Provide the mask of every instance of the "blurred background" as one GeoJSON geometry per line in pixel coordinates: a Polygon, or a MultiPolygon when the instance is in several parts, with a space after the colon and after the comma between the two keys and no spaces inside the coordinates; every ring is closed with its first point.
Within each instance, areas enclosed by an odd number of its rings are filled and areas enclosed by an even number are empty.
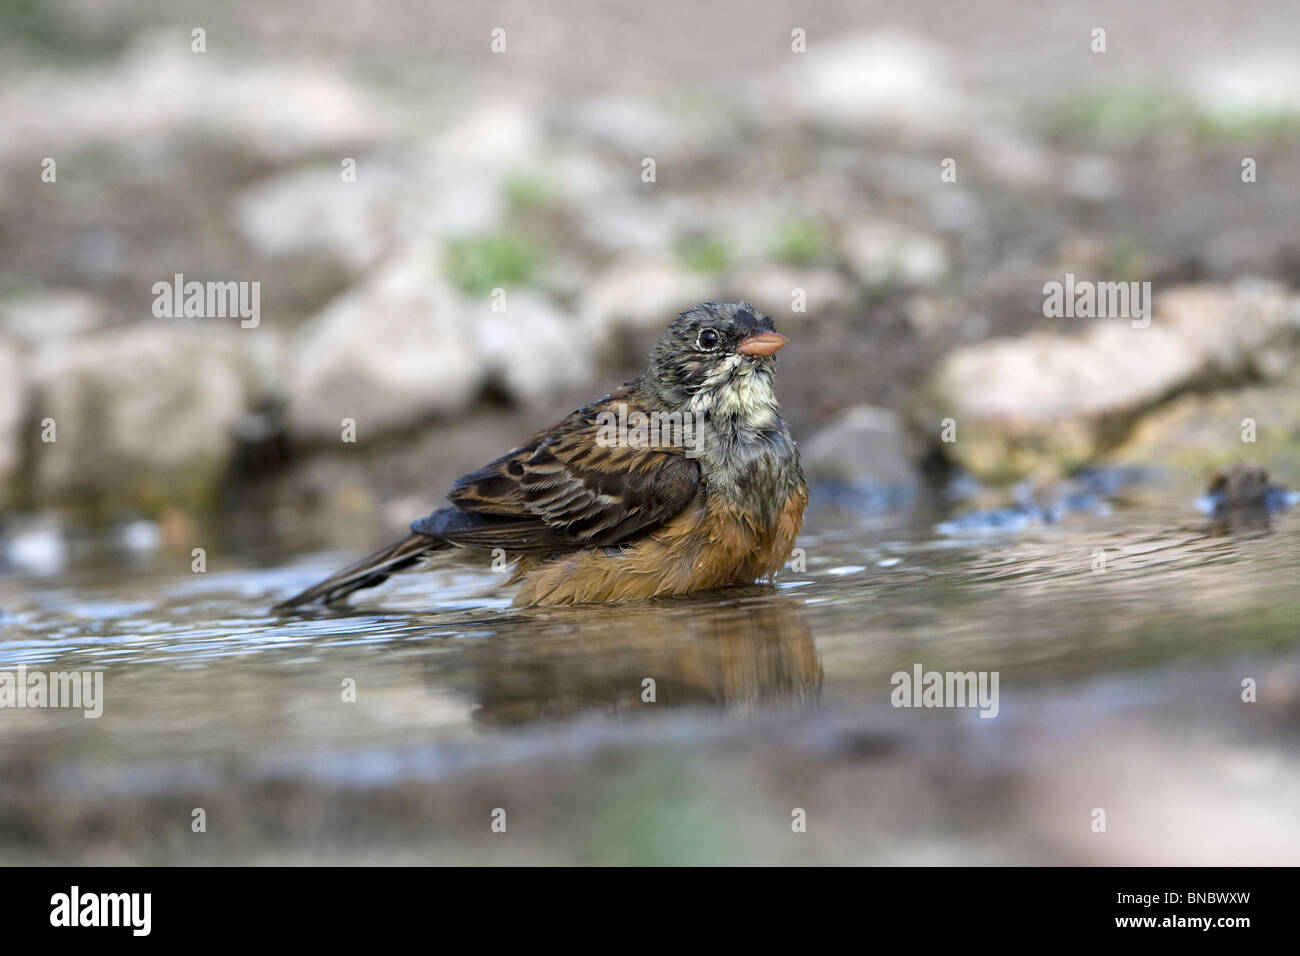
{"type": "Polygon", "coordinates": [[[1294,225],[1300,218],[1300,69],[1291,53],[1295,19],[1285,4],[1249,4],[1229,15],[1210,5],[1136,11],[1121,3],[1023,17],[1013,4],[863,8],[860,4],[673,5],[385,4],[380,11],[340,4],[4,3],[0,248],[0,493],[12,514],[57,511],[70,529],[149,518],[179,539],[223,509],[297,545],[388,535],[434,505],[451,479],[641,370],[649,345],[678,311],[704,299],[745,298],[769,312],[797,344],[783,355],[780,391],[787,416],[805,445],[832,423],[862,440],[850,459],[834,433],[813,448],[815,474],[910,495],[926,461],[956,464],[994,481],[1069,470],[1089,461],[1181,457],[1196,479],[1241,450],[1239,420],[1256,417],[1262,455],[1295,472],[1292,279],[1300,254],[1294,225]],[[1099,281],[1148,281],[1169,306],[1146,334],[1096,340],[1097,320],[1044,318],[1042,286],[1068,274],[1099,281]],[[259,282],[260,322],[153,316],[154,285],[180,273],[188,282],[259,282]],[[1053,338],[1009,355],[982,348],[988,341],[1037,333],[1053,338]],[[940,419],[971,423],[951,446],[939,441],[940,419]],[[45,417],[57,422],[57,443],[40,441],[45,417]],[[342,419],[356,420],[356,444],[342,442],[342,419]],[[1256,181],[1243,183],[1243,158],[1255,160],[1256,181]],[[505,52],[493,53],[493,29],[505,29],[505,52]],[[1239,402],[1244,384],[1268,391],[1239,402]]]}
{"type": "MultiPolygon", "coordinates": [[[[1300,775],[1290,749],[1297,723],[1295,514],[1267,515],[1248,539],[1196,525],[1195,498],[1219,467],[1253,458],[1280,489],[1300,487],[1300,237],[1300,11],[1288,3],[1098,3],[1032,11],[1010,2],[419,3],[0,0],[0,662],[121,666],[115,732],[29,713],[0,726],[0,797],[16,821],[9,859],[186,860],[189,793],[216,785],[235,816],[273,792],[283,815],[207,846],[212,859],[410,857],[430,799],[455,821],[472,794],[536,792],[540,816],[569,813],[572,779],[592,784],[594,836],[534,840],[518,858],[538,861],[1139,862],[1222,862],[1235,845],[1242,861],[1296,862],[1263,825],[1189,843],[1181,823],[1103,851],[1056,817],[1098,805],[1074,785],[1103,778],[1110,799],[1167,821],[1151,785],[1186,778],[1195,819],[1279,819],[1300,775]],[[315,618],[272,624],[264,607],[436,507],[449,482],[641,371],[649,347],[676,313],[698,302],[742,298],[768,312],[792,342],[781,354],[777,388],[814,488],[806,572],[776,604],[753,594],[632,642],[587,618],[480,620],[482,574],[395,585],[392,606],[459,616],[315,618]],[[1001,721],[893,725],[886,676],[925,653],[935,664],[981,662],[1039,687],[1001,721]],[[1151,282],[1153,320],[1044,317],[1044,283],[1151,282]],[[258,283],[257,319],[157,316],[154,285],[183,281],[258,283]],[[785,782],[801,770],[843,828],[791,851],[749,836],[770,809],[788,831],[785,782]],[[683,711],[759,712],[759,726],[682,722],[620,729],[646,671],[674,675],[683,711]],[[1260,655],[1277,691],[1257,733],[1277,746],[1245,759],[1235,748],[1240,655],[1260,655]],[[366,725],[323,716],[342,663],[372,673],[385,707],[366,725]],[[1201,766],[1160,763],[1196,713],[1209,729],[1201,766]],[[704,763],[654,747],[702,739],[734,756],[713,789],[704,763]],[[1049,723],[1064,712],[1082,736],[1064,777],[1049,723]],[[173,800],[184,819],[171,843],[147,834],[173,800]],[[163,779],[153,803],[128,796],[143,767],[163,779]],[[1117,717],[1135,699],[1151,708],[1134,727],[1117,717]],[[201,585],[190,571],[195,547],[211,562],[201,585]],[[1111,550],[1114,575],[1096,576],[1095,553],[1111,550]],[[733,811],[756,788],[772,807],[733,811]],[[383,813],[412,829],[366,830],[383,813]],[[1151,687],[1134,674],[1174,667],[1151,687]],[[298,704],[279,700],[289,672],[298,704]]],[[[487,850],[440,833],[437,852],[472,861],[487,850]]]]}

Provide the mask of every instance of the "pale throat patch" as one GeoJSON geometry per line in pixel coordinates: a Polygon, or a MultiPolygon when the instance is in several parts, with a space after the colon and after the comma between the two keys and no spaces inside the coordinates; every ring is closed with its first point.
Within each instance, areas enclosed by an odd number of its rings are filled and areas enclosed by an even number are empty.
{"type": "Polygon", "coordinates": [[[771,427],[777,418],[778,403],[772,385],[772,375],[759,372],[759,366],[750,362],[744,356],[733,355],[709,378],[692,398],[690,403],[691,411],[700,414],[707,412],[718,418],[735,418],[741,424],[756,431],[771,427]]]}

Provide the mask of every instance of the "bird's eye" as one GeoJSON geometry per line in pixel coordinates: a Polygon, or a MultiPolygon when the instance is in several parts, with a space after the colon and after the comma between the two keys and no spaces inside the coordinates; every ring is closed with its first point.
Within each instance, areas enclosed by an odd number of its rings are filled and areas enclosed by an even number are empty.
{"type": "Polygon", "coordinates": [[[717,347],[719,340],[719,335],[717,331],[711,328],[706,328],[700,332],[697,338],[697,347],[703,350],[711,350],[717,347]]]}

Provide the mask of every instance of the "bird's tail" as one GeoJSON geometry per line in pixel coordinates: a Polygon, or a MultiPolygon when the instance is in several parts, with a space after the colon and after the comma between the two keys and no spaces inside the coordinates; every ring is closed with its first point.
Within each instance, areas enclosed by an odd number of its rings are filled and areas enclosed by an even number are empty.
{"type": "Polygon", "coordinates": [[[276,605],[272,610],[280,611],[315,602],[327,603],[341,598],[358,590],[378,585],[387,579],[389,575],[408,569],[416,564],[428,553],[449,546],[442,539],[423,534],[413,533],[399,541],[372,554],[343,569],[310,588],[276,605]]]}

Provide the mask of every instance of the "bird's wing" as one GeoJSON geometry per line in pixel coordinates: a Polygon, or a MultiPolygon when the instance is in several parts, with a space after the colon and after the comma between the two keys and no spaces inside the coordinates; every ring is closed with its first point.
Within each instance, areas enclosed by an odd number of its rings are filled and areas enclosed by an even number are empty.
{"type": "Polygon", "coordinates": [[[679,447],[637,447],[599,442],[602,411],[616,412],[620,401],[635,407],[635,384],[624,387],[600,402],[579,410],[529,442],[457,481],[448,496],[455,509],[445,509],[412,524],[412,530],[435,535],[451,543],[474,547],[501,547],[509,551],[557,551],[617,545],[676,516],[694,499],[701,485],[700,465],[679,447]]]}

